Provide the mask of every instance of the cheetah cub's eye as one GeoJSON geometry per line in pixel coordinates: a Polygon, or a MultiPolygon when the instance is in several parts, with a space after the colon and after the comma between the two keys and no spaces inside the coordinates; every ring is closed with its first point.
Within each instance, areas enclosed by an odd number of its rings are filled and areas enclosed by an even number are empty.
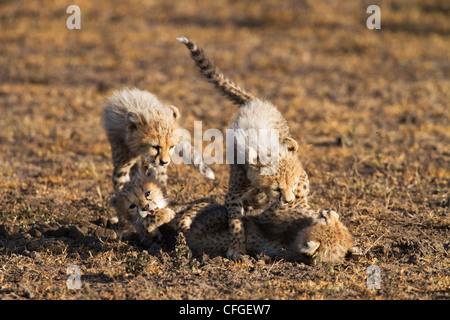
{"type": "Polygon", "coordinates": [[[150,197],[151,193],[151,191],[147,191],[145,194],[145,197],[148,198],[150,197]]]}
{"type": "Polygon", "coordinates": [[[158,145],[152,145],[151,148],[156,149],[154,150],[159,151],[161,147],[158,145]]]}
{"type": "Polygon", "coordinates": [[[169,150],[174,150],[172,149],[176,146],[174,145],[173,145],[169,147],[169,150]]]}
{"type": "Polygon", "coordinates": [[[280,187],[276,186],[275,186],[271,188],[273,189],[272,190],[276,192],[281,193],[281,191],[282,191],[280,187]]]}
{"type": "Polygon", "coordinates": [[[134,203],[130,205],[129,208],[130,209],[135,209],[137,207],[134,203]]]}

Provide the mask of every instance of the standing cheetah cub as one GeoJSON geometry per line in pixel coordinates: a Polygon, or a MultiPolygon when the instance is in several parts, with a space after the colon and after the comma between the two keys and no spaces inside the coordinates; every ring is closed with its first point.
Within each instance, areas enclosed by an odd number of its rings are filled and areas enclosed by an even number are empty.
{"type": "Polygon", "coordinates": [[[164,224],[169,223],[175,216],[175,212],[171,209],[167,207],[168,201],[164,188],[158,183],[154,176],[142,174],[140,171],[134,175],[130,181],[127,181],[111,200],[111,204],[115,209],[119,218],[119,225],[123,230],[127,226],[133,226],[141,237],[142,242],[149,240],[158,241],[162,238],[158,228],[164,224]]]}
{"type": "MultiPolygon", "coordinates": [[[[175,147],[174,132],[177,128],[177,122],[180,116],[179,110],[174,106],[162,104],[152,93],[135,89],[124,89],[113,94],[103,112],[103,123],[111,146],[112,158],[114,166],[113,173],[113,184],[116,191],[120,190],[129,179],[129,173],[132,166],[142,157],[148,164],[158,180],[162,185],[166,187],[167,175],[167,167],[170,161],[170,155],[175,147]]],[[[193,167],[208,178],[214,179],[214,173],[201,161],[193,161],[193,167]]],[[[198,152],[194,147],[188,154],[200,160],[198,152]]],[[[187,148],[186,143],[182,142],[180,146],[184,155],[187,148]]]]}
{"type": "Polygon", "coordinates": [[[225,204],[229,218],[228,223],[234,238],[226,255],[231,258],[237,258],[240,254],[245,253],[245,232],[242,220],[244,213],[244,199],[252,203],[252,198],[262,192],[266,194],[270,200],[278,203],[286,209],[297,206],[308,207],[307,197],[309,190],[309,183],[308,178],[297,155],[298,147],[297,142],[290,136],[288,124],[276,107],[269,102],[259,99],[242,89],[229,79],[211,62],[202,49],[198,48],[196,44],[183,37],[176,39],[186,45],[190,52],[193,59],[205,77],[234,102],[240,106],[239,110],[230,127],[235,132],[239,132],[234,145],[235,149],[245,153],[245,164],[238,164],[235,157],[233,162],[230,166],[230,175],[228,191],[226,195],[225,204]],[[249,158],[250,152],[248,146],[254,145],[255,136],[254,131],[259,129],[278,131],[279,142],[278,168],[274,171],[257,158],[249,158]]]}

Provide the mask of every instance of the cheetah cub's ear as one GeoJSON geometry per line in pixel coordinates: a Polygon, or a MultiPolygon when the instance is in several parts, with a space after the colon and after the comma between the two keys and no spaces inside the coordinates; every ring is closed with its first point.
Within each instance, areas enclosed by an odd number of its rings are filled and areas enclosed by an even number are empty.
{"type": "Polygon", "coordinates": [[[131,130],[137,129],[137,127],[144,124],[144,122],[141,116],[138,114],[134,112],[131,111],[127,113],[126,118],[126,124],[128,129],[131,130]]]}
{"type": "Polygon", "coordinates": [[[296,152],[298,149],[298,145],[296,141],[292,138],[291,137],[287,137],[283,140],[283,144],[287,149],[288,151],[292,152],[296,152]]]}
{"type": "Polygon", "coordinates": [[[176,107],[172,105],[167,106],[172,110],[173,114],[175,120],[179,119],[180,115],[180,113],[177,107],[176,107]]]}
{"type": "Polygon", "coordinates": [[[307,255],[311,257],[313,257],[320,245],[320,243],[310,240],[312,241],[309,241],[301,247],[300,248],[300,252],[307,255]]]}
{"type": "Polygon", "coordinates": [[[320,219],[319,222],[320,223],[324,224],[329,223],[335,223],[339,220],[339,216],[337,212],[328,210],[322,210],[319,215],[318,218],[320,219]]]}

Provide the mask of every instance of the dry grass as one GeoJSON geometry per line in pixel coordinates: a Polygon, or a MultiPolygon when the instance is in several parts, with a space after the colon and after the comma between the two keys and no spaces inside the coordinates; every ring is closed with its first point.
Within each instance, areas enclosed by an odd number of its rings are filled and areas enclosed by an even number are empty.
{"type": "MultiPolygon", "coordinates": [[[[0,4],[0,199],[0,297],[44,299],[337,299],[449,299],[449,273],[450,91],[450,28],[449,5],[444,1],[381,1],[382,30],[368,30],[365,26],[367,1],[336,2],[332,1],[211,1],[200,0],[189,3],[152,1],[105,2],[77,1],[82,11],[82,27],[80,31],[66,29],[66,3],[60,1],[32,2],[5,1],[0,4]],[[311,266],[280,260],[251,259],[237,263],[220,258],[191,258],[181,245],[178,252],[150,255],[132,240],[119,243],[98,218],[114,215],[108,201],[112,194],[110,149],[99,120],[103,104],[111,91],[129,85],[148,90],[182,110],[182,125],[192,131],[194,120],[203,120],[203,128],[226,128],[236,109],[199,76],[185,49],[174,38],[185,35],[198,42],[230,77],[254,94],[274,102],[281,110],[302,147],[301,157],[311,180],[311,201],[315,208],[335,208],[356,238],[365,255],[336,266],[311,266]],[[82,289],[68,290],[66,268],[73,263],[81,267],[82,289]],[[381,269],[381,290],[368,289],[366,269],[373,264],[381,269]]],[[[214,165],[217,181],[210,183],[185,166],[171,166],[171,195],[179,203],[208,195],[222,201],[227,187],[228,172],[226,165],[214,165]]]]}

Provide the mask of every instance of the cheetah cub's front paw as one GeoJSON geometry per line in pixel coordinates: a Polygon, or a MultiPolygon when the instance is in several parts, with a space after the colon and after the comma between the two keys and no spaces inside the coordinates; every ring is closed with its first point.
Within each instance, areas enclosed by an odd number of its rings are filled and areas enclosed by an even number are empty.
{"type": "Polygon", "coordinates": [[[226,257],[231,260],[237,261],[241,260],[242,255],[245,253],[244,248],[237,249],[233,248],[229,248],[226,253],[226,257]]]}
{"type": "Polygon", "coordinates": [[[156,223],[160,226],[166,223],[168,223],[174,219],[176,214],[172,209],[168,208],[160,208],[156,213],[155,219],[156,223]]]}

